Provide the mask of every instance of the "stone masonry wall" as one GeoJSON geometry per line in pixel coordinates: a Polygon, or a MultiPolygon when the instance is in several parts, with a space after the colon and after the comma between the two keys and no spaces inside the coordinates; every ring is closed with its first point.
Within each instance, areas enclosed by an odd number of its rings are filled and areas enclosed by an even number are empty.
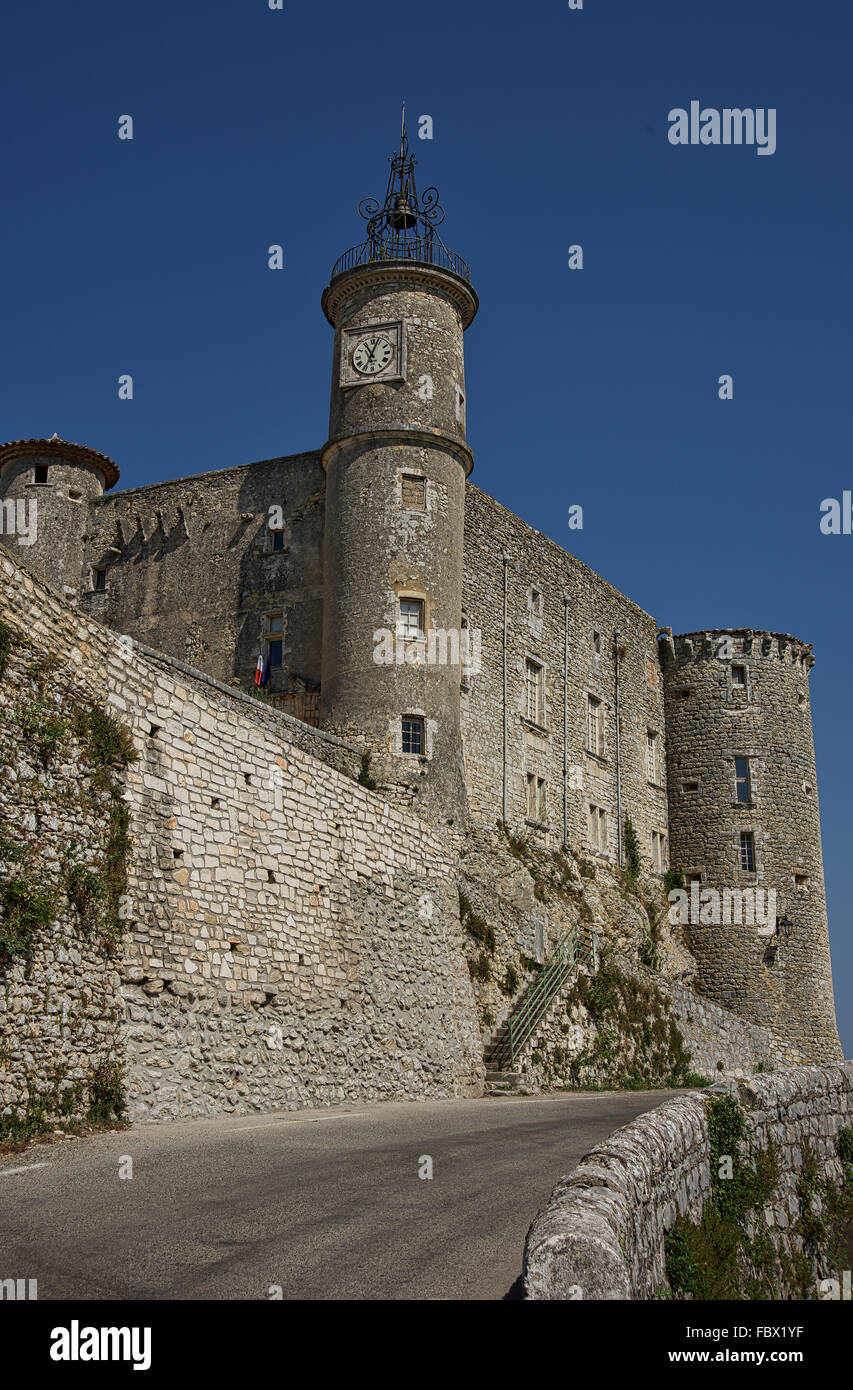
{"type": "Polygon", "coordinates": [[[99,1102],[100,1085],[122,1052],[119,963],[101,932],[90,928],[71,890],[80,875],[100,876],[104,869],[113,790],[73,727],[86,708],[58,687],[44,650],[21,631],[9,650],[0,644],[0,1140],[59,1123],[80,1123],[99,1102]]]}
{"type": "Polygon", "coordinates": [[[697,991],[756,1024],[772,1028],[815,1062],[842,1056],[835,1021],[809,688],[812,648],[780,634],[733,629],[662,639],[661,646],[666,694],[673,864],[688,877],[696,877],[699,920],[689,922],[688,939],[699,968],[697,991]],[[761,936],[754,926],[702,919],[700,891],[771,889],[776,895],[776,916],[790,923],[789,934],[761,936]],[[752,835],[753,866],[742,865],[740,834],[752,835]],[[736,759],[748,766],[748,783],[736,786],[736,759]]]}
{"type": "MultiPolygon", "coordinates": [[[[697,1222],[710,1193],[710,1133],[703,1095],[693,1093],[674,1098],[619,1130],[591,1151],[571,1175],[561,1180],[528,1232],[524,1261],[525,1297],[532,1299],[651,1299],[666,1289],[664,1238],[679,1213],[697,1222]]],[[[799,1206],[796,1190],[806,1140],[812,1146],[825,1176],[839,1183],[843,1175],[837,1152],[837,1134],[853,1122],[853,1061],[791,1070],[716,1085],[709,1094],[735,1095],[746,1113],[747,1135],[762,1148],[772,1139],[781,1153],[781,1182],[763,1214],[780,1251],[799,1206]]],[[[835,1271],[825,1270],[818,1277],[830,1277],[835,1271]]]]}
{"type": "Polygon", "coordinates": [[[283,616],[283,666],[272,671],[268,691],[284,693],[320,687],[323,602],[322,547],[324,521],[325,478],[316,452],[274,459],[106,495],[90,504],[82,579],[82,608],[88,615],[145,644],[184,661],[223,682],[251,682],[268,616],[283,616]],[[270,508],[276,505],[283,509],[283,549],[271,549],[270,508]],[[106,589],[100,592],[92,590],[92,568],[106,566],[106,589]]]}
{"type": "MultiPolygon", "coordinates": [[[[359,1099],[443,1096],[476,1092],[482,1085],[482,1061],[474,1002],[464,960],[450,848],[418,822],[297,745],[291,720],[129,644],[67,607],[56,593],[0,556],[0,613],[39,649],[52,652],[83,698],[98,699],[131,730],[139,756],[125,774],[133,847],[128,889],[132,911],[122,968],[125,1017],[120,1032],[126,1055],[131,1118],[157,1119],[359,1099]]],[[[298,726],[319,752],[340,748],[340,740],[298,726]]]]}
{"type": "Polygon", "coordinates": [[[491,823],[502,814],[503,555],[510,557],[508,595],[508,821],[516,827],[528,822],[527,774],[546,780],[546,811],[542,827],[551,843],[562,841],[564,650],[564,594],[569,600],[568,733],[568,839],[573,848],[612,862],[617,854],[614,628],[620,630],[622,811],[633,819],[647,869],[652,864],[652,831],[668,836],[663,699],[654,619],[580,562],[469,483],[466,496],[464,612],[471,629],[481,631],[481,674],[472,676],[463,698],[463,738],[471,814],[491,823]],[[544,667],[545,708],[539,725],[526,717],[525,669],[528,658],[544,667]],[[600,755],[589,751],[586,697],[590,695],[602,702],[604,745],[600,755]],[[590,839],[589,804],[606,811],[606,850],[598,850],[590,839]],[[655,779],[647,776],[646,745],[649,730],[657,736],[655,779]]]}

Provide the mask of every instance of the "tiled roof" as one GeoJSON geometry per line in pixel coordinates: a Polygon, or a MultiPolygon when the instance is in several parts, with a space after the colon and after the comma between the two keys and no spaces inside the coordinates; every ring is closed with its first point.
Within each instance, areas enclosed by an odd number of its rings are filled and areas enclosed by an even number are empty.
{"type": "Polygon", "coordinates": [[[13,441],[0,445],[0,469],[13,459],[28,455],[55,455],[56,457],[86,464],[98,469],[104,478],[105,490],[112,488],[119,479],[119,468],[108,456],[87,446],[62,440],[56,434],[51,439],[30,439],[13,441]]]}

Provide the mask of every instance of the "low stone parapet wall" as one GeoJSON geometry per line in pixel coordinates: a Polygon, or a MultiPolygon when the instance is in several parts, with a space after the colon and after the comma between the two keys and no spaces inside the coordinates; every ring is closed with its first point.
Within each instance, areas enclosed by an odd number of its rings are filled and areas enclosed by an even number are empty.
{"type": "Polygon", "coordinates": [[[800,1067],[739,1081],[721,1082],[707,1092],[676,1096],[616,1132],[590,1152],[573,1172],[559,1183],[528,1232],[524,1258],[524,1292],[528,1299],[560,1300],[567,1299],[642,1300],[668,1294],[664,1238],[679,1214],[698,1222],[711,1191],[711,1140],[706,1102],[707,1095],[734,1095],[744,1112],[747,1140],[765,1149],[772,1139],[781,1159],[781,1177],[771,1202],[764,1208],[764,1218],[774,1240],[790,1230],[799,1207],[797,1185],[807,1144],[826,1178],[839,1183],[844,1173],[836,1151],[839,1131],[853,1124],[853,1061],[818,1067],[800,1067]]]}

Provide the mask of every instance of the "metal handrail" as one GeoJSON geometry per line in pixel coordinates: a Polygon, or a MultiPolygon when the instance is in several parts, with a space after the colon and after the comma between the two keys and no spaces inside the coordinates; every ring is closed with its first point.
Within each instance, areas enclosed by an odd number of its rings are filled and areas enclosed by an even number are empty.
{"type": "Polygon", "coordinates": [[[400,260],[438,266],[455,274],[470,283],[470,273],[467,263],[443,244],[438,237],[412,238],[402,234],[398,237],[385,235],[381,240],[369,239],[349,249],[338,260],[332,269],[331,279],[357,266],[371,263],[400,260]]]}
{"type": "Polygon", "coordinates": [[[515,1064],[516,1056],[527,1042],[546,1011],[550,1003],[580,959],[583,951],[590,952],[589,932],[579,924],[569,930],[555,949],[536,983],[527,994],[519,1008],[506,1022],[507,1036],[496,1051],[498,1058],[505,1055],[508,1047],[511,1067],[515,1064]]]}

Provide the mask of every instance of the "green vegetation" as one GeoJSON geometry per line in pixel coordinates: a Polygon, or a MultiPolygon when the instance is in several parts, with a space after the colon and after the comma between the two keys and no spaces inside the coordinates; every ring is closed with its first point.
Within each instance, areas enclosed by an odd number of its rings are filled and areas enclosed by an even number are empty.
{"type": "Polygon", "coordinates": [[[803,1146],[802,1166],[795,1185],[800,1212],[787,1233],[782,1233],[786,1248],[776,1249],[763,1212],[777,1191],[783,1168],[773,1143],[763,1149],[748,1141],[745,1114],[733,1096],[714,1096],[705,1100],[709,1126],[711,1192],[700,1221],[694,1223],[680,1215],[665,1239],[667,1279],[674,1294],[705,1300],[763,1300],[791,1296],[808,1300],[816,1297],[815,1271],[817,1267],[841,1268],[846,1258],[845,1231],[853,1217],[853,1130],[840,1130],[837,1148],[846,1174],[840,1188],[822,1175],[820,1164],[807,1140],[803,1146]]]}
{"type": "Polygon", "coordinates": [[[37,755],[43,766],[47,767],[62,749],[69,735],[69,722],[58,713],[56,704],[45,696],[40,695],[16,706],[14,716],[24,740],[37,755]]]}
{"type": "Polygon", "coordinates": [[[519,977],[516,971],[512,965],[508,963],[504,980],[500,985],[501,991],[506,997],[512,997],[518,989],[519,985],[519,977]]]}
{"type": "Polygon", "coordinates": [[[764,1150],[747,1143],[745,1114],[733,1096],[715,1096],[705,1099],[710,1139],[711,1193],[699,1222],[695,1223],[680,1215],[665,1239],[667,1277],[672,1291],[702,1300],[779,1298],[774,1249],[762,1210],[772,1198],[781,1177],[781,1161],[772,1143],[764,1150]]]}
{"type": "Polygon", "coordinates": [[[668,868],[664,875],[664,891],[667,896],[675,890],[684,890],[684,883],[682,871],[672,868],[668,868]]]}
{"type": "Polygon", "coordinates": [[[488,982],[491,978],[492,970],[490,958],[485,952],[481,952],[477,958],[468,960],[468,966],[470,975],[472,980],[484,983],[488,982]]]}
{"type": "Polygon", "coordinates": [[[49,928],[57,913],[58,893],[55,885],[43,874],[31,870],[5,880],[0,886],[0,907],[2,914],[0,921],[0,966],[27,952],[33,933],[49,928]]]}
{"type": "Polygon", "coordinates": [[[641,859],[639,843],[635,828],[630,816],[626,815],[624,821],[624,847],[626,862],[626,875],[629,883],[634,884],[638,880],[641,869],[641,859]]]}
{"type": "Polygon", "coordinates": [[[72,1133],[80,1132],[81,1126],[108,1127],[126,1124],[126,1104],[123,1066],[111,1057],[96,1064],[89,1077],[70,1081],[60,1074],[55,1075],[50,1091],[36,1091],[28,1080],[26,1100],[9,1114],[0,1114],[0,1151],[21,1149],[34,1139],[59,1129],[72,1133]]]}
{"type": "Polygon", "coordinates": [[[679,1088],[707,1084],[705,1078],[689,1070],[690,1057],[679,1029],[669,1014],[667,1000],[656,986],[643,983],[624,973],[615,965],[612,950],[603,953],[596,976],[579,975],[565,1005],[567,1019],[579,1004],[586,1009],[599,1030],[592,1045],[573,1058],[568,1066],[570,1083],[577,1087],[625,1089],[679,1088]]]}
{"type": "Polygon", "coordinates": [[[0,620],[0,679],[4,678],[13,648],[17,645],[18,639],[15,629],[4,621],[0,620]]]}
{"type": "Polygon", "coordinates": [[[475,912],[469,899],[461,887],[458,891],[460,918],[463,927],[485,950],[490,956],[494,955],[496,944],[493,930],[483,917],[475,912]]]}

